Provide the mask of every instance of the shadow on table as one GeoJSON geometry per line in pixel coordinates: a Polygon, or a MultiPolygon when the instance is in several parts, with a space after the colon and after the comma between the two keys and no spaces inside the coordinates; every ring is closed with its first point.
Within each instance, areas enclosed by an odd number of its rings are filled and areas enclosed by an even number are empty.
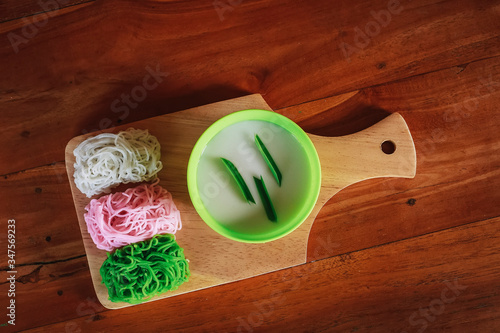
{"type": "Polygon", "coordinates": [[[309,119],[304,122],[299,124],[305,131],[312,134],[332,137],[352,134],[363,130],[377,123],[391,114],[390,112],[372,105],[360,104],[355,105],[343,105],[337,106],[320,114],[316,117],[309,119]]]}

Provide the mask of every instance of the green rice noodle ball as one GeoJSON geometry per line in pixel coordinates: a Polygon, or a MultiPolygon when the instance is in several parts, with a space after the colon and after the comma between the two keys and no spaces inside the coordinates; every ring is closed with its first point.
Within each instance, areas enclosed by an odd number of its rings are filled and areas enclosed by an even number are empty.
{"type": "Polygon", "coordinates": [[[104,283],[108,289],[109,299],[114,302],[126,302],[135,304],[144,302],[161,293],[178,289],[178,287],[189,279],[190,274],[188,262],[185,257],[183,249],[177,243],[173,235],[167,234],[155,236],[149,240],[131,244],[118,249],[113,253],[108,253],[108,257],[100,268],[100,273],[104,283]]]}

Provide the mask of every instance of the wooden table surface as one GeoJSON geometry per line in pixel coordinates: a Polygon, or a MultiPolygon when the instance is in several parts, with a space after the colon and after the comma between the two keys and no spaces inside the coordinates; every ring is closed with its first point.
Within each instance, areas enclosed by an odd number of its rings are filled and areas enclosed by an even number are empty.
{"type": "Polygon", "coordinates": [[[300,0],[108,1],[68,0],[5,0],[0,3],[0,137],[0,253],[0,331],[59,332],[324,332],[500,332],[500,99],[500,1],[431,0],[313,1],[300,0]],[[64,164],[64,147],[71,138],[85,133],[252,93],[261,93],[271,108],[297,122],[304,129],[313,134],[340,136],[361,130],[398,111],[408,123],[417,151],[417,176],[413,179],[376,179],[358,183],[340,192],[325,205],[315,221],[309,239],[307,264],[241,281],[120,310],[106,310],[96,300],[64,164]],[[15,220],[15,297],[9,295],[7,243],[9,220],[15,220]],[[15,326],[9,325],[6,307],[15,299],[15,326]]]}

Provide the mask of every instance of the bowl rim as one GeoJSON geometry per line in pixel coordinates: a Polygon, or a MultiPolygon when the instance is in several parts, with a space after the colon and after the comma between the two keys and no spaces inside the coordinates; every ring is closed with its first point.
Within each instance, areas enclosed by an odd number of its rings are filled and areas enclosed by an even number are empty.
{"type": "Polygon", "coordinates": [[[190,198],[195,209],[205,223],[212,229],[223,236],[236,241],[247,243],[263,243],[272,241],[287,235],[299,227],[307,218],[314,208],[320,193],[321,185],[321,165],[317,151],[313,143],[308,135],[303,129],[290,119],[278,113],[271,111],[256,109],[248,109],[231,113],[221,118],[208,127],[198,139],[193,148],[188,162],[187,171],[187,185],[190,198]],[[211,140],[221,131],[227,127],[243,121],[253,121],[251,120],[264,121],[280,126],[294,136],[304,149],[309,162],[310,170],[308,180],[307,194],[304,203],[292,220],[287,222],[287,227],[280,228],[270,232],[255,234],[244,234],[230,229],[224,226],[211,216],[204,204],[199,193],[197,177],[198,163],[205,149],[211,140]]]}

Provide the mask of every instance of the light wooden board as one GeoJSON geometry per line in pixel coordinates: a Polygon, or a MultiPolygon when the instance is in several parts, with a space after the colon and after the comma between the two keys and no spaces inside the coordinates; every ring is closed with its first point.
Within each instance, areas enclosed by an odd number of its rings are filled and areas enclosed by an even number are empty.
{"type": "MultiPolygon", "coordinates": [[[[243,279],[305,263],[308,238],[313,221],[323,205],[336,193],[345,187],[362,180],[378,177],[397,177],[414,178],[416,170],[416,156],[414,144],[404,119],[398,114],[394,114],[371,127],[355,134],[342,137],[331,138],[309,135],[318,152],[322,167],[322,182],[319,198],[311,214],[301,226],[286,237],[265,244],[250,244],[237,242],[219,235],[206,225],[197,214],[188,196],[186,173],[190,153],[199,136],[216,120],[230,113],[247,109],[272,110],[260,95],[256,94],[144,120],[115,128],[111,132],[117,132],[130,127],[148,129],[150,133],[156,136],[161,144],[163,168],[159,173],[160,185],[172,193],[175,202],[181,213],[183,228],[175,236],[190,262],[191,278],[177,290],[154,297],[151,301],[173,296],[243,279]],[[388,139],[396,144],[396,151],[389,155],[381,151],[381,143],[388,139]]],[[[106,252],[96,248],[88,233],[84,218],[84,207],[91,201],[75,187],[73,175],[75,158],[72,152],[79,143],[98,132],[75,137],[66,146],[66,166],[85,248],[93,282],[99,300],[106,308],[113,309],[131,306],[127,303],[114,303],[109,301],[106,287],[102,284],[99,270],[106,257],[106,252]]],[[[128,184],[117,188],[115,192],[138,184],[128,184]]]]}

